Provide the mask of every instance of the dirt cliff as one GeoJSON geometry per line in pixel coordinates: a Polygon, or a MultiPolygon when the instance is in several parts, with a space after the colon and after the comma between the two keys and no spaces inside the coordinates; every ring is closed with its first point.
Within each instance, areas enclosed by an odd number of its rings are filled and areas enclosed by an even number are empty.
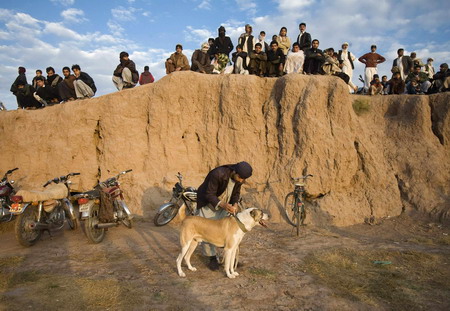
{"type": "Polygon", "coordinates": [[[38,188],[48,179],[74,171],[82,172],[81,177],[73,179],[75,188],[87,190],[93,186],[99,178],[104,179],[122,170],[132,168],[134,172],[124,177],[122,185],[132,212],[146,216],[152,215],[159,204],[170,197],[171,189],[176,180],[175,175],[179,170],[185,177],[185,185],[198,186],[208,171],[218,165],[245,160],[254,166],[254,174],[244,187],[244,199],[247,204],[269,209],[275,221],[279,221],[284,197],[293,187],[290,179],[306,173],[315,174],[308,184],[309,193],[327,195],[312,204],[309,222],[330,222],[337,225],[346,225],[363,222],[368,216],[381,217],[399,215],[403,209],[424,211],[444,219],[450,217],[450,130],[449,111],[450,93],[427,96],[383,96],[373,97],[349,95],[345,84],[338,78],[321,76],[288,75],[278,79],[233,75],[224,76],[204,75],[191,72],[179,72],[165,77],[156,83],[95,98],[63,104],[36,111],[11,111],[0,113],[1,160],[0,174],[13,167],[21,168],[13,176],[20,188],[38,188]],[[359,114],[354,113],[357,107],[362,107],[359,114]]]}

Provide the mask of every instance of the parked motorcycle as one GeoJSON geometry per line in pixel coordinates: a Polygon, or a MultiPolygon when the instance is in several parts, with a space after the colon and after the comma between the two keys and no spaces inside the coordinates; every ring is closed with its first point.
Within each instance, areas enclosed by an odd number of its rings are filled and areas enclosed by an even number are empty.
{"type": "Polygon", "coordinates": [[[28,247],[33,245],[40,239],[42,232],[46,230],[50,233],[51,230],[57,230],[62,229],[66,220],[71,230],[75,230],[78,226],[78,222],[72,205],[69,199],[70,187],[71,181],[68,179],[73,176],[80,175],[80,173],[70,173],[70,174],[52,179],[48,181],[44,184],[44,188],[49,186],[45,191],[34,191],[20,190],[10,199],[14,202],[11,206],[10,211],[13,215],[18,215],[15,225],[15,234],[18,241],[21,245],[28,247]]]}
{"type": "Polygon", "coordinates": [[[154,218],[154,224],[157,226],[162,226],[168,224],[177,214],[181,206],[184,204],[186,205],[186,213],[189,215],[194,215],[197,207],[197,190],[192,187],[184,187],[182,183],[183,177],[179,171],[176,176],[179,180],[173,188],[172,193],[172,197],[170,201],[160,206],[154,218]]]}
{"type": "Polygon", "coordinates": [[[15,169],[8,170],[0,182],[0,222],[7,222],[13,220],[13,214],[10,213],[10,207],[12,203],[10,197],[16,193],[13,187],[14,181],[7,178],[11,174],[19,168],[13,168],[15,169]]]}
{"type": "Polygon", "coordinates": [[[95,186],[93,190],[81,193],[73,193],[72,198],[76,200],[79,206],[79,215],[84,233],[90,242],[95,244],[100,242],[104,239],[107,229],[111,227],[117,226],[121,223],[128,228],[132,228],[132,216],[124,200],[123,192],[120,188],[119,177],[132,171],[131,169],[122,172],[117,175],[106,180],[95,186]]]}

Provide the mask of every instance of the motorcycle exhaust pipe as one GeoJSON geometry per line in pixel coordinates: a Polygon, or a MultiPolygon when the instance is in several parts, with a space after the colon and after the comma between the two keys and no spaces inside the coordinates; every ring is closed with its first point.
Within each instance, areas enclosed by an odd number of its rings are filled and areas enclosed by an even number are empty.
{"type": "Polygon", "coordinates": [[[30,224],[30,226],[32,229],[39,230],[48,230],[50,228],[49,224],[45,224],[36,222],[37,223],[30,224]]]}
{"type": "Polygon", "coordinates": [[[118,226],[118,223],[99,223],[101,224],[96,224],[95,227],[97,229],[103,229],[112,227],[117,226],[118,226]]]}

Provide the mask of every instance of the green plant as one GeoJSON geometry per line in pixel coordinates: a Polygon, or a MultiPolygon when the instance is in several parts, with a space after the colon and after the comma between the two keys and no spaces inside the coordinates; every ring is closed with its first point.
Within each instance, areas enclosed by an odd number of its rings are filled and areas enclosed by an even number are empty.
{"type": "Polygon", "coordinates": [[[370,111],[370,105],[368,100],[364,99],[355,99],[353,102],[352,106],[354,110],[357,115],[362,115],[362,114],[367,112],[370,111]]]}

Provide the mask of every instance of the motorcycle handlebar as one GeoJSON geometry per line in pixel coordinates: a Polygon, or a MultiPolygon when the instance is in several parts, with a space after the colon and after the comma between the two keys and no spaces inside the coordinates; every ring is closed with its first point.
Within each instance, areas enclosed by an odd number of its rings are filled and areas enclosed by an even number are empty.
{"type": "Polygon", "coordinates": [[[48,186],[53,180],[50,180],[46,182],[43,186],[44,187],[48,186]]]}
{"type": "Polygon", "coordinates": [[[72,173],[68,174],[68,176],[76,176],[81,174],[79,173],[72,173]]]}
{"type": "Polygon", "coordinates": [[[8,175],[19,169],[20,168],[15,167],[17,168],[12,169],[8,171],[7,171],[6,175],[8,175]]]}
{"type": "Polygon", "coordinates": [[[125,174],[133,171],[131,170],[133,169],[129,169],[123,172],[125,174]]]}

